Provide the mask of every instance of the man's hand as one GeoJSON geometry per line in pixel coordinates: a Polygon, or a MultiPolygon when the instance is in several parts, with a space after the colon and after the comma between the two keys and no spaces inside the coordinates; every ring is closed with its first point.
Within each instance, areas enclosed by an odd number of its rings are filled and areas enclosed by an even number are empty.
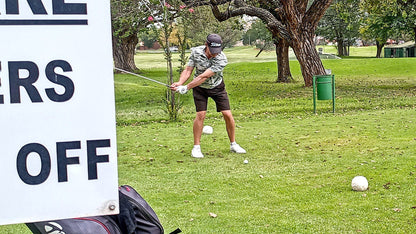
{"type": "Polygon", "coordinates": [[[170,87],[171,90],[173,91],[177,91],[177,88],[183,84],[178,83],[180,82],[174,82],[176,83],[172,83],[170,87]]]}
{"type": "Polygon", "coordinates": [[[186,85],[182,86],[180,86],[176,87],[176,91],[180,93],[180,94],[184,94],[187,93],[188,89],[186,85]]]}
{"type": "Polygon", "coordinates": [[[183,94],[187,93],[188,89],[186,85],[179,85],[179,82],[174,82],[176,83],[173,83],[170,87],[171,90],[174,91],[181,93],[179,94],[183,94]]]}

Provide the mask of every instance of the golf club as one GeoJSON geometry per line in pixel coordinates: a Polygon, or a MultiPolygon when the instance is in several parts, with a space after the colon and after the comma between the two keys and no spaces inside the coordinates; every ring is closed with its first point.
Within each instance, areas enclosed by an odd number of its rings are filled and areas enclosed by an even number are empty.
{"type": "Polygon", "coordinates": [[[114,69],[122,72],[136,76],[150,81],[160,84],[166,87],[170,87],[169,85],[159,81],[155,80],[152,79],[147,77],[136,74],[122,69],[118,68],[115,67],[114,69]]]}

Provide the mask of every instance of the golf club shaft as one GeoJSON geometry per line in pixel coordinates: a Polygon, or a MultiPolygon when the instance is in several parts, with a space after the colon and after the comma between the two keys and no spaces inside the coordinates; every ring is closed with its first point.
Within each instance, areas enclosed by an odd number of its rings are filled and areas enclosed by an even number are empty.
{"type": "Polygon", "coordinates": [[[169,85],[159,81],[143,76],[127,71],[122,69],[118,68],[115,67],[115,71],[116,70],[129,74],[145,79],[151,81],[162,85],[166,87],[170,87],[169,85]]]}

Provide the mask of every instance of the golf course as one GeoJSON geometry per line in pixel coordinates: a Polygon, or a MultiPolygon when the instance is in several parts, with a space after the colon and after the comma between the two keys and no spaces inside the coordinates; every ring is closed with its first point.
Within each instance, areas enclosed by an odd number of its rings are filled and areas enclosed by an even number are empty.
{"type": "MultiPolygon", "coordinates": [[[[274,51],[264,51],[257,57],[258,50],[253,47],[237,47],[224,49],[229,63],[224,71],[224,78],[236,124],[236,140],[248,152],[244,154],[231,153],[224,122],[221,114],[216,112],[214,102],[210,99],[205,124],[213,127],[213,134],[201,136],[201,149],[205,156],[201,159],[191,158],[191,150],[193,145],[192,124],[196,113],[191,92],[180,96],[180,112],[178,121],[170,121],[166,106],[166,87],[128,74],[114,74],[115,91],[119,185],[127,184],[135,188],[154,209],[167,233],[179,228],[186,234],[247,233],[413,233],[416,226],[416,58],[375,58],[376,47],[351,47],[350,57],[339,59],[322,59],[325,68],[330,69],[335,76],[335,113],[332,112],[332,100],[317,100],[316,115],[313,110],[313,87],[305,87],[298,62],[292,54],[290,64],[294,83],[276,83],[277,75],[276,55],[274,51]],[[369,189],[360,193],[351,189],[351,180],[358,175],[367,177],[369,189]]],[[[161,51],[137,52],[135,60],[143,75],[167,84],[166,59],[161,51]]],[[[29,229],[23,224],[0,226],[0,234],[30,234],[29,229]]],[[[335,48],[328,46],[322,49],[324,53],[336,53],[335,48]]],[[[178,54],[173,54],[174,69],[179,65],[178,54]]],[[[180,76],[176,71],[175,80],[180,76]]]]}

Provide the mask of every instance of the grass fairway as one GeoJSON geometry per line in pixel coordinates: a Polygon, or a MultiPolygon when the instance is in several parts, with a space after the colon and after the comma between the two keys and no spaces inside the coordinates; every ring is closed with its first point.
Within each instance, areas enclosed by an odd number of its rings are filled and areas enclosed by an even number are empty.
{"type": "Polygon", "coordinates": [[[269,117],[266,113],[262,118],[247,119],[238,122],[238,134],[240,143],[247,148],[248,155],[237,155],[229,152],[223,122],[214,118],[207,121],[214,127],[214,135],[203,135],[203,148],[206,158],[197,160],[190,157],[189,152],[192,146],[191,123],[155,123],[136,126],[119,126],[120,160],[120,182],[134,184],[152,203],[168,231],[180,226],[187,233],[337,233],[341,232],[388,233],[408,233],[415,228],[415,201],[411,198],[415,192],[415,141],[414,109],[397,109],[399,110],[357,112],[353,114],[296,116],[279,116],[269,117]],[[353,192],[350,187],[351,179],[357,175],[364,175],[369,179],[370,189],[365,192],[353,192]],[[210,218],[209,212],[217,214],[217,218],[210,218]],[[248,160],[248,164],[243,163],[244,158],[248,160]]]}
{"type": "MultiPolygon", "coordinates": [[[[205,159],[196,159],[189,157],[192,146],[192,123],[195,112],[191,93],[181,96],[182,112],[179,122],[169,122],[165,112],[163,87],[129,75],[115,75],[119,169],[119,183],[134,186],[156,211],[167,233],[179,227],[186,233],[412,233],[416,228],[416,126],[416,58],[390,59],[359,58],[323,61],[325,67],[331,69],[336,78],[336,113],[332,114],[331,101],[317,101],[317,115],[313,114],[312,88],[304,88],[298,61],[292,60],[291,65],[295,83],[287,84],[276,83],[276,65],[271,54],[265,55],[260,62],[253,59],[257,51],[250,48],[237,48],[226,51],[230,61],[225,71],[225,80],[237,126],[237,142],[247,150],[247,154],[241,155],[230,153],[224,122],[211,101],[205,124],[214,127],[214,134],[202,136],[202,149],[205,159]],[[351,188],[351,179],[357,175],[366,176],[369,181],[369,190],[355,193],[351,188]],[[210,217],[210,213],[217,214],[216,218],[210,217]]],[[[143,70],[143,75],[162,81],[166,81],[163,56],[159,54],[139,54],[136,61],[143,70]]],[[[0,233],[30,233],[23,225],[0,226],[0,233]]]]}

